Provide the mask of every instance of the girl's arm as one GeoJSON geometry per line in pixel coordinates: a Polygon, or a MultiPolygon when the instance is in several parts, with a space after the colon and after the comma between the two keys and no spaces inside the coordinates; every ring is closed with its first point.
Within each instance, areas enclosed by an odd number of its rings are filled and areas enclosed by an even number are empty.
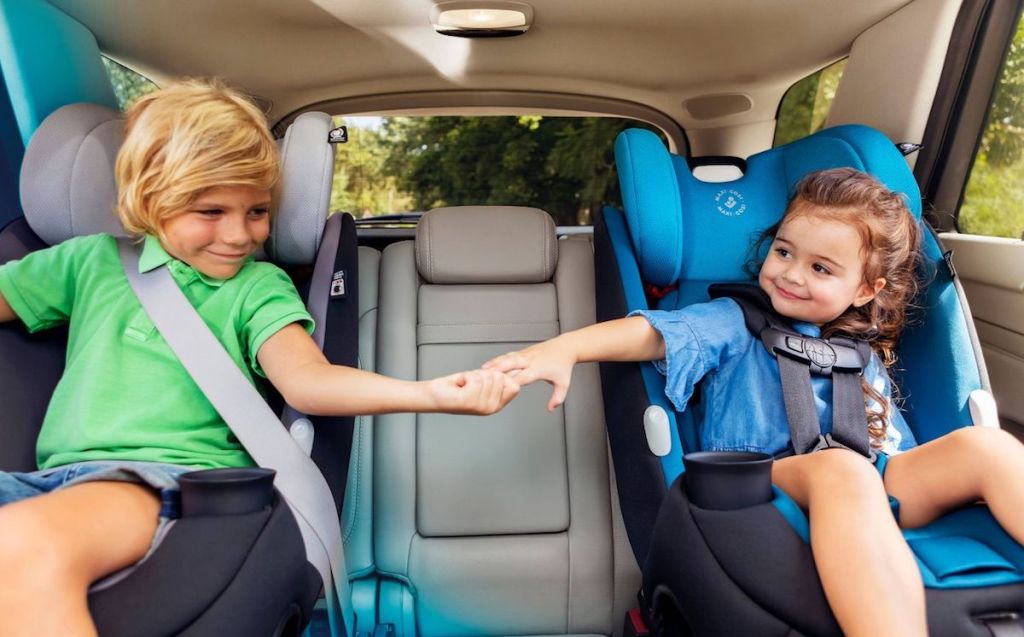
{"type": "Polygon", "coordinates": [[[581,362],[610,361],[645,361],[662,359],[665,355],[665,343],[660,333],[641,315],[599,323],[576,330],[521,350],[502,355],[485,363],[482,368],[511,373],[520,385],[526,385],[538,380],[544,380],[553,385],[554,390],[547,406],[549,411],[554,409],[564,401],[569,388],[573,366],[581,362]]]}
{"type": "Polygon", "coordinates": [[[397,412],[442,412],[485,415],[496,412],[506,405],[519,391],[519,384],[508,376],[495,370],[473,370],[426,381],[405,381],[345,366],[330,364],[303,328],[297,324],[290,324],[277,332],[262,345],[257,354],[257,360],[268,378],[292,407],[310,415],[366,415],[397,412]]]}

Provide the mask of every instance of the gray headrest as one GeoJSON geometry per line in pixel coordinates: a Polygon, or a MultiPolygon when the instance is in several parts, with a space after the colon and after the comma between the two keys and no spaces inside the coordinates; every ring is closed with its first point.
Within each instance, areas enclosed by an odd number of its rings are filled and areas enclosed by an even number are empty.
{"type": "Polygon", "coordinates": [[[286,131],[281,147],[283,169],[273,230],[267,245],[267,252],[273,261],[294,264],[310,264],[314,262],[329,211],[334,165],[334,147],[328,140],[332,125],[330,115],[318,112],[307,112],[296,118],[286,131]]]}
{"type": "Polygon", "coordinates": [[[424,214],[418,224],[416,234],[416,260],[419,273],[427,282],[441,284],[496,283],[538,283],[552,279],[557,261],[557,245],[555,224],[549,214],[536,208],[505,206],[465,206],[435,209],[424,214]]]}
{"type": "Polygon", "coordinates": [[[94,104],[80,103],[62,107],[47,117],[40,125],[27,146],[21,170],[20,187],[22,206],[28,223],[37,235],[52,246],[74,236],[106,232],[120,236],[124,233],[115,214],[116,190],[113,167],[123,136],[123,122],[118,111],[94,104]]]}
{"type": "MultiPolygon", "coordinates": [[[[64,106],[47,117],[39,126],[26,149],[22,167],[20,185],[22,205],[29,225],[43,240],[52,245],[75,236],[104,232],[121,235],[123,231],[116,216],[116,188],[114,178],[114,162],[123,137],[123,121],[119,112],[102,106],[82,103],[64,106]]],[[[286,134],[282,147],[283,172],[275,221],[267,250],[275,261],[294,264],[309,264],[314,261],[329,207],[334,155],[333,146],[327,142],[331,124],[330,116],[320,113],[306,113],[296,119],[286,134]]]]}

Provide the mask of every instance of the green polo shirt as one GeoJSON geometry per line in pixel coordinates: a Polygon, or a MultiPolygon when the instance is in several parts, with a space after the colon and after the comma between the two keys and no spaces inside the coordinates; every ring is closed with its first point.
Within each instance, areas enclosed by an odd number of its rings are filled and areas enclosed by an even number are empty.
{"type": "MultiPolygon", "coordinates": [[[[114,238],[107,234],[74,238],[0,267],[0,292],[31,332],[66,323],[70,326],[65,370],[52,397],[37,444],[37,462],[42,469],[88,460],[128,460],[170,463],[206,468],[252,466],[252,460],[178,360],[139,303],[125,276],[114,238]]],[[[275,265],[249,260],[233,278],[222,280],[209,278],[168,254],[154,237],[147,237],[140,260],[140,271],[147,272],[166,263],[175,281],[245,375],[255,384],[254,373],[263,376],[255,356],[266,339],[288,324],[299,321],[311,333],[312,321],[288,276],[275,265]]]]}

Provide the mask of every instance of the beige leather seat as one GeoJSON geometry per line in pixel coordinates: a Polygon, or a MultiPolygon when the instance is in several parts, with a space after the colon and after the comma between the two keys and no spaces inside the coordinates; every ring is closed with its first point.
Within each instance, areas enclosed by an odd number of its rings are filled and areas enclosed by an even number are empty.
{"type": "MultiPolygon", "coordinates": [[[[613,634],[622,625],[622,610],[638,589],[638,570],[615,518],[597,366],[578,365],[566,404],[550,414],[545,407],[551,388],[541,383],[527,388],[503,412],[489,417],[413,414],[378,416],[374,423],[374,556],[380,580],[380,623],[395,623],[399,635],[474,635],[613,634]]],[[[477,366],[494,356],[594,322],[593,248],[587,235],[558,241],[550,215],[538,209],[510,207],[462,207],[432,210],[421,218],[415,240],[390,245],[382,254],[377,342],[377,372],[405,379],[425,379],[477,366]]]]}

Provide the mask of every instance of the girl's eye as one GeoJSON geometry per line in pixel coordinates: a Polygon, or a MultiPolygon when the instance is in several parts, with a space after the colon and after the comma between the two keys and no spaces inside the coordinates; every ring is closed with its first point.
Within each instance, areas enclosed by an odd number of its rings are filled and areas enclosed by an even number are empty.
{"type": "Polygon", "coordinates": [[[783,258],[787,258],[790,254],[789,251],[784,248],[779,247],[775,249],[775,251],[779,256],[783,258]]]}
{"type": "Polygon", "coordinates": [[[814,264],[813,267],[814,271],[818,273],[827,275],[831,275],[831,271],[826,267],[820,264],[814,264]]]}
{"type": "Polygon", "coordinates": [[[254,208],[249,211],[250,215],[257,218],[263,217],[269,214],[269,208],[254,208]]]}
{"type": "Polygon", "coordinates": [[[196,210],[197,213],[205,217],[216,217],[222,215],[222,209],[213,208],[211,209],[204,209],[196,210]]]}

